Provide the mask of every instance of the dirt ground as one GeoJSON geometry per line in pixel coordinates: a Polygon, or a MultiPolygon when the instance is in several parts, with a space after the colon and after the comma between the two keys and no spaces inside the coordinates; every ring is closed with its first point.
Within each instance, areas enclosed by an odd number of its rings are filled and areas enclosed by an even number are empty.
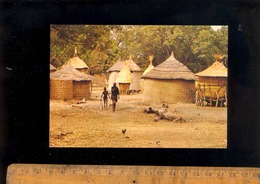
{"type": "MultiPolygon", "coordinates": [[[[130,95],[122,95],[117,104],[116,112],[112,112],[112,106],[109,106],[107,110],[100,110],[100,95],[92,95],[92,98],[85,103],[77,104],[77,100],[67,101],[50,100],[50,147],[91,147],[95,148],[99,147],[138,148],[227,148],[227,107],[198,107],[194,104],[169,104],[169,111],[174,113],[178,117],[182,117],[185,121],[180,122],[164,120],[154,121],[155,115],[144,113],[144,109],[148,106],[156,108],[161,108],[163,104],[142,104],[142,94],[132,94],[130,95]],[[122,129],[127,129],[124,135],[122,129]]],[[[112,102],[109,99],[109,104],[112,102]]]]}

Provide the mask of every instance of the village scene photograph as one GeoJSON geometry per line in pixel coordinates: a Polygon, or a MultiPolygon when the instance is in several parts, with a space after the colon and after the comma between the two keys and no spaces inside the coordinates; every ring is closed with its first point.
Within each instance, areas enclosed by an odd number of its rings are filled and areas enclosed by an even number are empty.
{"type": "Polygon", "coordinates": [[[52,24],[50,28],[50,77],[49,90],[50,94],[49,111],[49,147],[70,148],[208,148],[227,148],[228,102],[228,26],[224,25],[58,25],[52,24]]]}

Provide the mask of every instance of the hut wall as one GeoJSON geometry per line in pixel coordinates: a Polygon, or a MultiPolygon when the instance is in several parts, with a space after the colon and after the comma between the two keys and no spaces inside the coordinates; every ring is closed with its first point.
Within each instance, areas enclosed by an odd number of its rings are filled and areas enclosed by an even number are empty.
{"type": "Polygon", "coordinates": [[[89,100],[91,95],[90,90],[90,81],[73,81],[73,98],[76,99],[81,99],[85,98],[87,100],[88,98],[89,100]]]}
{"type": "Polygon", "coordinates": [[[63,99],[69,100],[73,99],[73,88],[72,81],[68,80],[52,80],[54,79],[50,80],[50,98],[52,99],[56,99],[65,100],[63,99]]]}
{"type": "Polygon", "coordinates": [[[227,82],[227,78],[225,77],[199,77],[195,84],[196,89],[200,88],[202,93],[203,92],[204,92],[206,97],[216,98],[216,91],[218,91],[218,95],[221,97],[224,97],[226,92],[227,82]]]}
{"type": "Polygon", "coordinates": [[[128,89],[129,89],[130,83],[119,83],[119,88],[121,96],[122,95],[126,94],[128,89]]]}
{"type": "Polygon", "coordinates": [[[130,85],[130,90],[141,90],[141,80],[142,72],[132,72],[131,75],[132,79],[132,83],[130,85]]]}
{"type": "Polygon", "coordinates": [[[199,82],[201,83],[205,83],[217,85],[227,85],[227,77],[201,77],[201,75],[198,79],[199,82]]]}
{"type": "Polygon", "coordinates": [[[113,86],[113,83],[116,82],[117,77],[119,73],[120,72],[112,72],[109,74],[108,87],[108,91],[110,91],[112,86],[113,86]]]}
{"type": "Polygon", "coordinates": [[[144,84],[143,95],[143,99],[144,103],[179,103],[177,102],[186,103],[193,103],[195,99],[195,88],[194,81],[180,80],[174,80],[144,79],[143,86],[144,84]]]}

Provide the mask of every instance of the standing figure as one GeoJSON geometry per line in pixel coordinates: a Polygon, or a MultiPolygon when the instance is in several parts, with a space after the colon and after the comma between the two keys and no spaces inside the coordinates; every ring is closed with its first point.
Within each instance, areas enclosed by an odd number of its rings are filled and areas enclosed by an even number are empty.
{"type": "Polygon", "coordinates": [[[102,93],[101,98],[101,100],[103,96],[104,109],[108,110],[107,109],[108,100],[107,100],[109,96],[109,94],[107,90],[106,91],[106,87],[104,87],[104,91],[102,93]]]}
{"type": "Polygon", "coordinates": [[[111,96],[113,108],[113,112],[115,112],[116,104],[117,101],[119,97],[119,90],[117,86],[116,87],[116,83],[114,83],[111,89],[111,96]]]}

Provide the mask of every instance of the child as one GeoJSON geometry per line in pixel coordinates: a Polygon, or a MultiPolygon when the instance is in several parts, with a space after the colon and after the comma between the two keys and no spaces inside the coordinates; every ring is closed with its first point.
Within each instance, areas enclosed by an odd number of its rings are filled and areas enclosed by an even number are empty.
{"type": "Polygon", "coordinates": [[[101,99],[101,101],[103,96],[104,107],[107,111],[107,105],[108,103],[107,98],[109,97],[110,99],[108,91],[107,92],[106,87],[104,87],[104,91],[102,92],[101,99]]]}

